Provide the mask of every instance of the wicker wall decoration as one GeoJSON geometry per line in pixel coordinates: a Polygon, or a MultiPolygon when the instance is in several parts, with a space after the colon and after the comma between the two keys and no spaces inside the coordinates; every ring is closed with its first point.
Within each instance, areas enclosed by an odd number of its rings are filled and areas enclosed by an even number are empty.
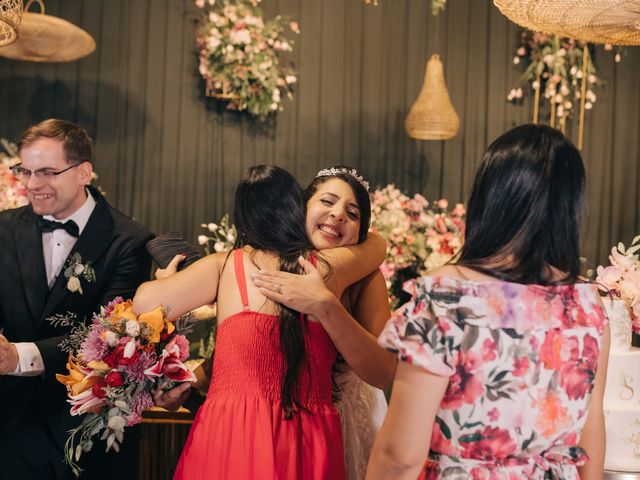
{"type": "Polygon", "coordinates": [[[88,55],[94,51],[96,47],[95,41],[91,35],[79,27],[61,18],[45,14],[45,6],[42,0],[30,0],[26,3],[20,26],[18,39],[9,46],[0,47],[0,56],[17,60],[40,62],[66,62],[73,61],[88,55]],[[33,3],[39,4],[40,13],[33,13],[28,10],[33,3]]]}
{"type": "Polygon", "coordinates": [[[438,54],[433,54],[427,63],[423,85],[418,97],[407,115],[405,122],[405,130],[410,137],[420,140],[447,140],[456,136],[459,130],[460,123],[459,118],[452,105],[445,82],[442,63],[438,54]]]}
{"type": "Polygon", "coordinates": [[[23,8],[23,4],[22,0],[0,0],[0,46],[8,45],[14,42],[18,37],[18,30],[21,20],[23,8]]]}
{"type": "Polygon", "coordinates": [[[587,42],[618,45],[640,45],[640,0],[494,0],[494,3],[503,14],[517,24],[534,31],[546,33],[551,33],[587,42]]]}

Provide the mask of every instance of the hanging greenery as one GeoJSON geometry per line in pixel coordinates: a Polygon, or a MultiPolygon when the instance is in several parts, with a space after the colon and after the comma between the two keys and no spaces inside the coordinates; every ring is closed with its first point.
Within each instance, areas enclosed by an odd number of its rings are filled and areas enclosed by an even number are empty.
{"type": "Polygon", "coordinates": [[[293,50],[293,41],[285,37],[285,31],[289,30],[296,34],[301,33],[297,22],[287,21],[280,16],[265,20],[262,10],[258,7],[260,0],[196,0],[196,4],[202,11],[198,23],[196,40],[200,61],[199,70],[206,83],[207,95],[227,102],[227,109],[245,111],[262,121],[272,113],[283,110],[281,100],[285,95],[292,100],[292,87],[298,80],[290,62],[283,55],[293,50]]]}

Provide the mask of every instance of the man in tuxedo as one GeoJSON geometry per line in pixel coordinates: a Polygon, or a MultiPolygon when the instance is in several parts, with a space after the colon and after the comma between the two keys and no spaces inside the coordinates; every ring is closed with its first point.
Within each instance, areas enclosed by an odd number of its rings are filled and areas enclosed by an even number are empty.
{"type": "MultiPolygon", "coordinates": [[[[89,186],[92,174],[92,142],[85,130],[70,122],[49,119],[27,129],[19,141],[18,148],[22,162],[14,170],[27,189],[30,205],[0,213],[0,479],[72,479],[70,470],[63,462],[63,448],[70,429],[79,424],[81,418],[70,416],[65,387],[56,381],[55,373],[66,373],[67,354],[58,346],[69,332],[67,327],[55,326],[47,319],[57,314],[74,313],[89,323],[93,313],[115,297],[132,298],[137,286],[149,278],[151,262],[144,245],[153,236],[146,229],[109,205],[97,190],[89,186]],[[72,262],[92,267],[96,277],[77,275],[73,281],[66,268],[72,262]]],[[[81,465],[86,468],[82,478],[92,479],[103,478],[137,478],[137,441],[130,449],[126,447],[129,432],[125,432],[125,446],[120,453],[104,454],[105,444],[96,437],[93,451],[82,456],[81,465]]],[[[132,432],[130,440],[135,440],[138,432],[132,432]]]]}

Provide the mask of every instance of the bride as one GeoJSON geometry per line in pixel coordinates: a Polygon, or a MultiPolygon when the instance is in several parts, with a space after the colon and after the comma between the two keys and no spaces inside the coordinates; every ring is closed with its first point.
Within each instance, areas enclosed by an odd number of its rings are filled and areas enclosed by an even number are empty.
{"type": "MultiPolygon", "coordinates": [[[[396,361],[393,355],[379,347],[376,340],[391,314],[389,306],[386,285],[382,274],[377,271],[352,286],[339,300],[326,288],[320,275],[310,263],[300,260],[307,274],[302,276],[283,272],[265,272],[256,274],[252,279],[265,296],[301,312],[314,316],[324,327],[344,360],[337,362],[335,380],[338,399],[336,406],[341,415],[345,452],[347,480],[363,480],[375,436],[380,427],[387,408],[382,389],[389,385],[394,375],[396,361]]],[[[356,244],[364,240],[367,234],[371,213],[368,185],[355,170],[347,167],[334,167],[322,170],[306,189],[307,199],[306,231],[314,247],[319,250],[356,244]]]]}

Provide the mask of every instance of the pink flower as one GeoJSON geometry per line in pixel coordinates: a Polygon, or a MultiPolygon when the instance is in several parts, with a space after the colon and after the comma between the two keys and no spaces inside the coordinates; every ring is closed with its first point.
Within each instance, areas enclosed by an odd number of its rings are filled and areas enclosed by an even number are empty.
{"type": "Polygon", "coordinates": [[[176,352],[178,357],[181,362],[187,359],[189,355],[189,343],[186,338],[182,335],[176,335],[165,347],[166,350],[170,352],[172,351],[176,352]]]}
{"type": "Polygon", "coordinates": [[[508,430],[489,426],[486,426],[482,431],[478,430],[475,432],[474,437],[479,436],[481,440],[463,442],[461,438],[462,456],[466,458],[483,459],[497,459],[505,458],[513,454],[516,449],[516,445],[510,435],[508,430]]]}
{"type": "Polygon", "coordinates": [[[613,246],[611,250],[611,253],[609,257],[610,263],[614,266],[622,267],[625,270],[634,266],[636,262],[633,257],[626,256],[622,254],[618,251],[617,247],[613,246]]]}
{"type": "Polygon", "coordinates": [[[528,372],[530,364],[528,356],[519,356],[514,360],[513,367],[513,376],[518,377],[524,377],[528,372]]]}
{"type": "Polygon", "coordinates": [[[92,389],[88,389],[77,395],[69,395],[69,399],[68,401],[72,406],[70,411],[71,415],[79,415],[87,413],[98,413],[106,403],[106,400],[95,395],[92,389]]]}
{"type": "Polygon", "coordinates": [[[171,380],[180,382],[189,381],[195,381],[195,376],[185,365],[180,359],[180,349],[175,343],[171,345],[170,350],[164,349],[157,362],[143,373],[149,377],[160,377],[165,376],[171,380]]]}
{"type": "Polygon", "coordinates": [[[439,422],[435,421],[433,425],[430,447],[432,450],[440,454],[447,455],[456,455],[456,449],[452,444],[451,440],[446,438],[443,433],[439,422]]]}
{"type": "Polygon", "coordinates": [[[484,375],[481,369],[479,370],[481,363],[473,351],[459,351],[457,362],[453,361],[456,366],[456,373],[450,379],[449,386],[441,403],[442,409],[457,409],[463,404],[472,404],[485,392],[484,375]]]}
{"type": "Polygon", "coordinates": [[[488,338],[483,342],[482,349],[482,362],[489,362],[496,359],[497,356],[496,353],[497,348],[495,342],[488,338]]]}
{"type": "Polygon", "coordinates": [[[499,419],[500,415],[500,413],[496,407],[494,407],[488,412],[488,416],[491,421],[495,422],[499,419]]]}
{"type": "Polygon", "coordinates": [[[448,207],[448,200],[444,199],[439,199],[436,204],[438,208],[445,209],[448,207]]]}
{"type": "Polygon", "coordinates": [[[598,266],[596,272],[597,270],[597,276],[596,281],[599,285],[599,288],[603,290],[617,290],[618,286],[617,283],[620,279],[622,277],[623,271],[620,267],[614,266],[610,266],[606,267],[598,266]]]}

